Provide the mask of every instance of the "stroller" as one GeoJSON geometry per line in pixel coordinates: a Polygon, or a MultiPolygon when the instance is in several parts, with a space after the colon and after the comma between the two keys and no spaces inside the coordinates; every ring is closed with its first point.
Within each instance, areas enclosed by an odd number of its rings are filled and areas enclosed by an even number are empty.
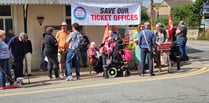
{"type": "MultiPolygon", "coordinates": [[[[118,42],[117,40],[113,46],[110,47],[112,47],[112,51],[109,55],[109,61],[110,61],[107,66],[107,71],[108,77],[125,76],[129,76],[130,74],[130,72],[128,68],[128,63],[130,60],[130,51],[126,50],[124,50],[124,45],[122,40],[118,40],[118,42]]],[[[100,56],[97,62],[97,63],[93,68],[96,73],[104,72],[103,71],[103,66],[102,57],[100,56]]]]}

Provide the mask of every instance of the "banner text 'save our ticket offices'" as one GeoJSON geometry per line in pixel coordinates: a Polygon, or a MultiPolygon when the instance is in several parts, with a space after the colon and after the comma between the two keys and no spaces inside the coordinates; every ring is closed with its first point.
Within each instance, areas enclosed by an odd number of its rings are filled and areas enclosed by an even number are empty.
{"type": "Polygon", "coordinates": [[[89,37],[90,41],[95,41],[98,45],[102,40],[105,27],[108,21],[110,25],[117,25],[122,35],[127,32],[127,25],[137,25],[141,20],[140,11],[141,13],[141,0],[70,0],[13,0],[0,0],[0,29],[8,30],[12,28],[16,35],[24,31],[24,5],[28,6],[27,11],[28,9],[27,16],[27,32],[33,44],[33,49],[34,51],[32,55],[32,69],[38,69],[39,67],[41,52],[40,42],[42,38],[42,33],[45,32],[45,28],[49,26],[53,26],[57,29],[56,31],[60,29],[59,26],[63,20],[70,24],[76,22],[83,25],[83,32],[89,37]],[[86,2],[88,5],[84,6],[86,2]]]}

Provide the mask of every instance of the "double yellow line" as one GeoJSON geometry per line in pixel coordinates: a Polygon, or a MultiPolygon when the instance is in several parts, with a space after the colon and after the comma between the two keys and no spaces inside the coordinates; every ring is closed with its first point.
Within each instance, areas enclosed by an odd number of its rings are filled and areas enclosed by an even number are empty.
{"type": "Polygon", "coordinates": [[[142,78],[135,80],[120,81],[107,83],[102,83],[94,84],[84,85],[68,87],[62,87],[50,89],[36,90],[32,91],[34,90],[28,91],[21,91],[9,93],[0,93],[0,96],[12,96],[19,95],[32,94],[39,93],[50,92],[63,91],[75,89],[89,88],[94,87],[107,86],[114,85],[125,84],[141,82],[149,81],[160,80],[172,79],[179,78],[187,77],[196,75],[201,74],[207,72],[209,72],[209,69],[207,67],[203,67],[203,68],[198,70],[187,73],[181,74],[172,75],[159,76],[148,78],[142,78]]]}

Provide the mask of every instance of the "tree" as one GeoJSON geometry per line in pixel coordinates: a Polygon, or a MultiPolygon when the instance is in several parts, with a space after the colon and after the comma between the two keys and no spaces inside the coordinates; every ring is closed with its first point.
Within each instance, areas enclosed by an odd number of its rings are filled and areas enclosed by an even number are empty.
{"type": "Polygon", "coordinates": [[[193,12],[199,14],[200,14],[200,12],[203,7],[203,2],[207,2],[209,0],[196,0],[194,4],[193,5],[193,12]]]}
{"type": "Polygon", "coordinates": [[[183,20],[186,24],[188,26],[197,26],[199,23],[198,14],[196,14],[192,11],[194,10],[193,7],[194,9],[193,5],[187,4],[186,5],[175,7],[177,8],[172,9],[172,17],[173,23],[176,27],[177,26],[179,21],[183,20]]]}
{"type": "Polygon", "coordinates": [[[169,18],[158,18],[155,23],[158,24],[156,23],[161,23],[165,25],[166,26],[168,26],[168,22],[169,18]]]}
{"type": "Polygon", "coordinates": [[[141,12],[141,23],[143,23],[147,21],[149,21],[149,15],[148,17],[147,13],[145,9],[142,9],[141,12]]]}
{"type": "Polygon", "coordinates": [[[188,27],[189,26],[199,26],[200,24],[201,13],[200,13],[203,7],[203,2],[207,2],[209,0],[196,0],[193,5],[187,5],[189,4],[181,6],[180,6],[172,9],[172,15],[173,23],[174,25],[178,25],[178,23],[180,20],[184,20],[188,27]]]}

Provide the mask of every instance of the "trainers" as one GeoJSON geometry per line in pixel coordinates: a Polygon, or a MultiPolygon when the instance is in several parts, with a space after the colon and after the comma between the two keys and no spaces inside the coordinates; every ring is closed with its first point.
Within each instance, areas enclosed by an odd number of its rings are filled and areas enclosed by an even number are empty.
{"type": "Polygon", "coordinates": [[[73,80],[72,76],[68,76],[66,80],[67,81],[73,81],[73,80]]]}
{"type": "Polygon", "coordinates": [[[58,77],[57,77],[53,80],[62,80],[62,78],[58,77]]]}
{"type": "Polygon", "coordinates": [[[80,77],[76,77],[76,80],[80,80],[80,77]]]}
{"type": "Polygon", "coordinates": [[[23,83],[23,79],[25,78],[22,77],[18,77],[17,80],[18,83],[23,83]]]}
{"type": "Polygon", "coordinates": [[[22,87],[17,85],[14,85],[10,86],[10,88],[20,88],[22,87]]]}
{"type": "Polygon", "coordinates": [[[52,80],[54,78],[52,77],[48,77],[48,80],[52,80]]]}
{"type": "Polygon", "coordinates": [[[1,87],[1,90],[10,89],[10,87],[1,87]]]}
{"type": "Polygon", "coordinates": [[[62,78],[64,78],[64,74],[62,72],[60,75],[60,78],[64,79],[62,78]]]}
{"type": "Polygon", "coordinates": [[[43,72],[43,71],[42,67],[39,71],[39,72],[43,72]]]}
{"type": "Polygon", "coordinates": [[[32,74],[28,74],[28,76],[32,76],[32,74]]]}

